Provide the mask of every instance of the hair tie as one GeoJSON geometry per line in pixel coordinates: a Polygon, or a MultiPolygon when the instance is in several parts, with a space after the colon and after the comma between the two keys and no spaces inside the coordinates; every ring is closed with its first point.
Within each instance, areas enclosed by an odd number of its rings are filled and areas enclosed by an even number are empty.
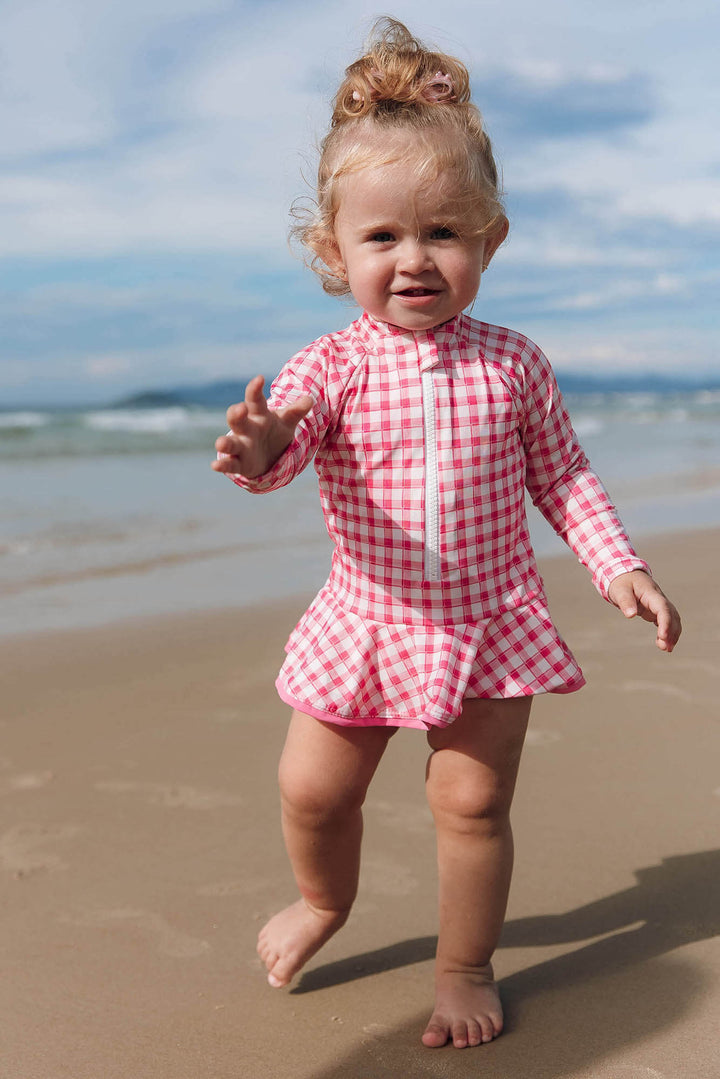
{"type": "Polygon", "coordinates": [[[447,102],[455,99],[455,94],[453,82],[450,75],[439,71],[433,76],[428,79],[421,92],[421,96],[427,101],[436,103],[447,102]]]}
{"type": "MultiPolygon", "coordinates": [[[[420,92],[420,97],[430,103],[443,103],[455,100],[455,93],[454,86],[451,76],[439,71],[433,76],[429,77],[420,92]]],[[[352,91],[352,100],[361,104],[365,103],[364,95],[358,89],[352,91]]],[[[382,96],[380,91],[376,88],[372,88],[369,97],[371,103],[378,101],[382,96]]],[[[374,69],[368,74],[377,81],[381,80],[383,76],[380,70],[374,69]]]]}
{"type": "MultiPolygon", "coordinates": [[[[376,81],[381,81],[383,78],[383,74],[379,69],[375,68],[369,72],[370,77],[376,81]]],[[[375,88],[371,88],[370,97],[370,102],[372,103],[378,100],[381,96],[380,91],[375,88]]],[[[357,90],[354,90],[352,94],[352,99],[357,102],[364,104],[365,100],[364,96],[357,90]]]]}

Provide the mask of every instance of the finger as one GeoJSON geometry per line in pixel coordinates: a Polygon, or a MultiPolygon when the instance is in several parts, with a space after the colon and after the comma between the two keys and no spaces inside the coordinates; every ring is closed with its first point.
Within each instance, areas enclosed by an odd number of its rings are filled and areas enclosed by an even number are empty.
{"type": "Polygon", "coordinates": [[[242,430],[248,415],[248,407],[244,401],[233,405],[229,407],[226,414],[226,418],[228,425],[234,433],[239,434],[242,430]]]}
{"type": "Polygon", "coordinates": [[[670,621],[670,614],[672,606],[664,595],[657,587],[647,589],[639,595],[639,612],[642,618],[659,626],[661,620],[665,620],[670,621]]]}
{"type": "Polygon", "coordinates": [[[244,401],[232,405],[227,409],[226,417],[228,424],[231,428],[238,426],[246,419],[248,415],[262,413],[267,411],[267,404],[263,392],[264,380],[263,376],[255,376],[246,386],[244,401]]]}
{"type": "Polygon", "coordinates": [[[247,385],[245,393],[245,403],[250,414],[267,412],[267,403],[263,392],[264,382],[263,376],[259,375],[253,378],[247,385]]]}
{"type": "Polygon", "coordinates": [[[310,395],[305,395],[281,409],[277,410],[278,417],[284,424],[294,428],[309,412],[312,408],[314,404],[314,400],[310,395]]]}
{"type": "Polygon", "coordinates": [[[242,474],[242,468],[240,462],[236,457],[229,456],[211,461],[211,468],[218,473],[233,474],[242,474]]]}
{"type": "Polygon", "coordinates": [[[631,584],[622,582],[618,584],[612,597],[615,604],[626,618],[632,618],[636,616],[638,612],[637,601],[634,590],[631,584]]]}
{"type": "Polygon", "coordinates": [[[215,448],[218,453],[228,455],[235,455],[240,449],[239,439],[236,435],[226,434],[217,438],[215,442],[215,448]]]}
{"type": "Polygon", "coordinates": [[[645,620],[657,624],[656,644],[660,649],[668,652],[672,651],[679,638],[681,631],[680,617],[675,607],[659,589],[656,587],[645,592],[641,598],[640,613],[645,620]]]}
{"type": "Polygon", "coordinates": [[[682,627],[680,617],[677,611],[672,604],[668,604],[668,608],[658,618],[658,631],[656,641],[657,645],[660,649],[668,652],[672,652],[679,639],[682,631],[682,627]]]}
{"type": "Polygon", "coordinates": [[[671,614],[668,606],[664,606],[657,612],[656,616],[657,632],[656,639],[659,647],[665,647],[669,640],[671,621],[671,614]]]}

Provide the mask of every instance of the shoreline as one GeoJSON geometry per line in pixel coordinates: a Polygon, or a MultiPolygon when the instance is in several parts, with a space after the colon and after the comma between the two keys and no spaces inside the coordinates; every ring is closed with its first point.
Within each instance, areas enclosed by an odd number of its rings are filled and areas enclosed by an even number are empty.
{"type": "MultiPolygon", "coordinates": [[[[139,587],[136,582],[123,593],[123,603],[113,609],[109,599],[79,613],[67,609],[67,600],[54,606],[49,626],[15,628],[8,616],[5,623],[0,622],[0,650],[8,641],[67,633],[100,632],[112,626],[141,628],[153,623],[174,625],[178,620],[188,619],[253,617],[254,613],[269,606],[281,613],[284,607],[304,609],[325,581],[329,567],[330,546],[326,536],[293,545],[282,553],[283,563],[260,583],[255,579],[252,584],[253,593],[236,603],[202,601],[207,592],[206,580],[195,590],[190,570],[185,594],[182,587],[188,564],[198,560],[193,554],[167,555],[147,563],[148,575],[144,582],[149,592],[153,586],[153,570],[177,571],[177,591],[166,582],[157,585],[159,595],[173,601],[157,610],[133,613],[134,591],[139,587]],[[297,587],[297,581],[304,578],[314,580],[316,586],[303,591],[297,587]],[[258,599],[256,593],[264,587],[269,594],[267,599],[258,599]]],[[[701,525],[644,534],[636,528],[630,530],[639,554],[654,566],[653,551],[657,550],[661,559],[665,550],[675,548],[688,542],[704,544],[706,536],[720,535],[720,525],[701,525]]],[[[68,580],[49,580],[40,586],[59,586],[71,595],[84,586],[101,587],[103,582],[111,581],[118,586],[126,568],[113,566],[102,569],[94,568],[70,574],[68,580]]],[[[556,577],[552,567],[558,564],[578,566],[576,555],[541,521],[545,534],[537,560],[543,576],[556,577]]],[[[236,548],[228,547],[217,552],[205,565],[219,586],[225,587],[221,559],[227,560],[227,569],[236,580],[252,579],[248,573],[240,573],[236,548]]],[[[0,590],[6,599],[19,602],[30,588],[19,585],[0,590]]],[[[257,553],[262,554],[262,546],[256,544],[257,553]]]]}

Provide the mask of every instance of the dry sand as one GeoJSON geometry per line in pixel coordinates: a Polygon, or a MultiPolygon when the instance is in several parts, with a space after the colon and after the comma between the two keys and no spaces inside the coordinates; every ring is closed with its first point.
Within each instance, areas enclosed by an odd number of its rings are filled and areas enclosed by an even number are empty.
{"type": "Polygon", "coordinates": [[[715,565],[720,535],[708,531],[645,545],[658,578],[683,611],[686,635],[672,657],[656,652],[650,626],[629,623],[595,596],[583,570],[563,557],[543,564],[555,618],[583,664],[590,685],[579,694],[537,700],[514,812],[518,856],[508,921],[496,962],[509,1015],[507,1033],[489,1047],[425,1050],[418,1041],[431,1004],[435,877],[432,828],[422,791],[426,741],[419,732],[403,731],[392,742],[369,796],[362,890],[352,919],[287,992],[269,989],[254,955],[255,936],[264,919],[295,894],[280,840],[275,771],[287,717],[272,684],[298,605],[217,613],[2,641],[2,708],[0,866],[3,893],[0,1076],[4,1079],[408,1079],[478,1076],[507,1079],[718,1079],[720,1068],[717,1018],[720,1011],[720,780],[717,688],[720,623],[715,565]]]}

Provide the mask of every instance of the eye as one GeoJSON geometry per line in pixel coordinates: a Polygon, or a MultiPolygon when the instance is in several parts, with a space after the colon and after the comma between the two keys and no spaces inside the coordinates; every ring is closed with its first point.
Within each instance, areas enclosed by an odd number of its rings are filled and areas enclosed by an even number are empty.
{"type": "Polygon", "coordinates": [[[389,231],[383,230],[379,230],[371,234],[369,238],[370,242],[382,244],[391,242],[395,239],[394,234],[389,231]]]}
{"type": "Polygon", "coordinates": [[[444,240],[457,239],[457,234],[450,226],[438,226],[431,231],[431,239],[444,240]]]}

